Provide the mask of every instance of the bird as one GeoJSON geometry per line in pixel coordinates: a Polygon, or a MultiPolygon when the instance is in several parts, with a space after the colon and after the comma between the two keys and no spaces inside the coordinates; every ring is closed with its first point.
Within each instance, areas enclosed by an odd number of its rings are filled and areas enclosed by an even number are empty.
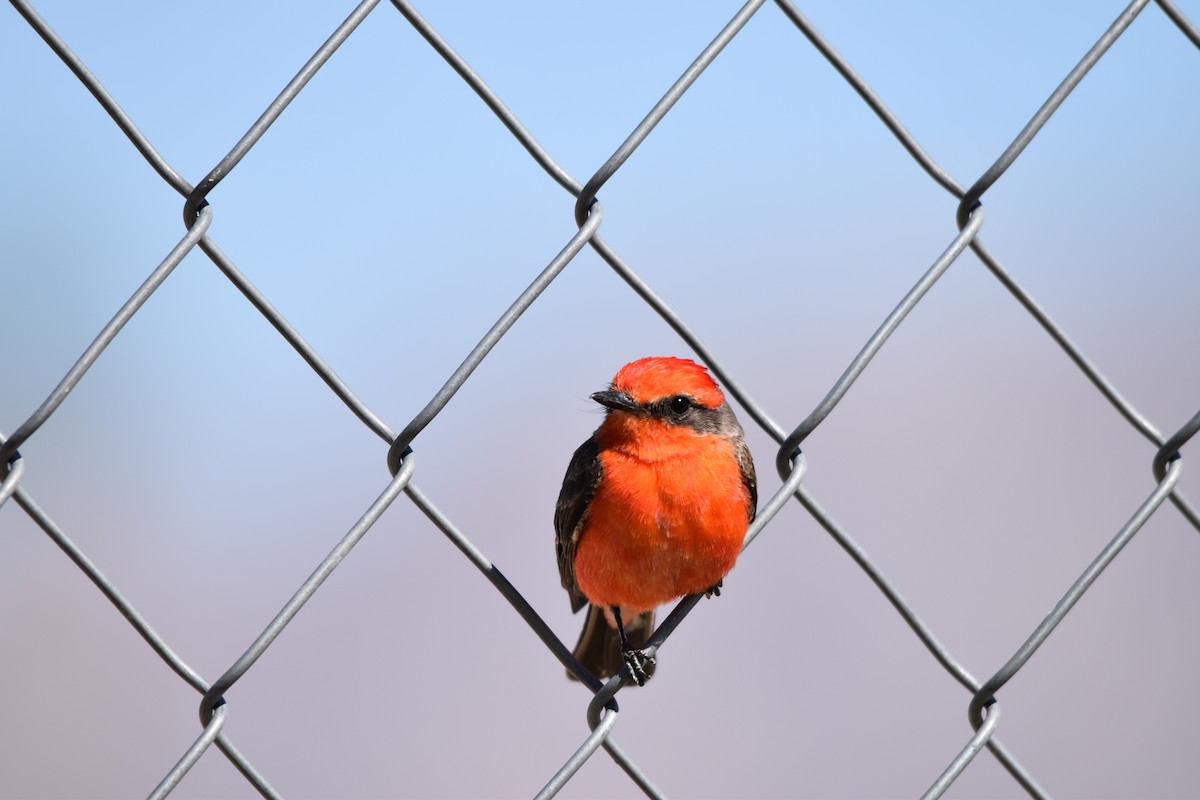
{"type": "Polygon", "coordinates": [[[691,593],[717,595],[742,549],[745,534],[756,513],[757,489],[754,465],[742,429],[722,391],[704,366],[685,358],[654,356],[631,361],[617,372],[607,390],[592,393],[591,399],[605,408],[605,418],[595,432],[572,455],[555,508],[554,520],[557,561],[563,588],[567,591],[573,613],[590,606],[574,655],[597,679],[611,678],[627,666],[635,685],[642,686],[655,671],[655,660],[640,649],[652,634],[656,607],[691,593]]]}

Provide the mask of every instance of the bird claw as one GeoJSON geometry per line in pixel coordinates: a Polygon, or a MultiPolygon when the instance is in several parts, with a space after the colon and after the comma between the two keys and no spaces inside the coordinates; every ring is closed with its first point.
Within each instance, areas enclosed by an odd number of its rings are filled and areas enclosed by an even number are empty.
{"type": "Polygon", "coordinates": [[[630,648],[623,650],[623,658],[634,682],[640,687],[648,681],[653,671],[652,669],[656,662],[655,657],[646,655],[642,650],[630,648]]]}
{"type": "Polygon", "coordinates": [[[721,594],[721,589],[724,581],[718,581],[714,586],[708,589],[705,593],[706,598],[711,598],[715,596],[719,597],[721,594]]]}

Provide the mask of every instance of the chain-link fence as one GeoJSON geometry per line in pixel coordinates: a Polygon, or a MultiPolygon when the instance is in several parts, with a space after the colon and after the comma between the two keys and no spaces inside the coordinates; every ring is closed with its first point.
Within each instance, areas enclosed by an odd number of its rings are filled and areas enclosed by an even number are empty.
{"type": "MultiPolygon", "coordinates": [[[[5,535],[0,540],[11,570],[19,570],[15,539],[17,514],[25,516],[44,532],[133,627],[166,668],[199,695],[200,733],[190,747],[180,751],[177,763],[160,765],[163,778],[150,796],[164,797],[179,785],[184,794],[190,769],[215,759],[214,746],[237,770],[248,784],[265,796],[302,791],[304,787],[293,788],[287,763],[263,766],[252,746],[235,745],[239,700],[245,697],[244,687],[250,682],[260,659],[285,648],[278,638],[399,497],[423,513],[457,548],[538,637],[550,655],[539,651],[539,660],[551,663],[551,672],[561,679],[560,663],[570,669],[579,668],[569,650],[573,629],[563,638],[545,621],[546,609],[531,601],[530,581],[509,578],[484,553],[496,549],[481,543],[491,538],[457,523],[454,508],[469,503],[465,500],[423,492],[416,483],[420,473],[417,463],[424,453],[424,431],[447,410],[456,394],[469,385],[475,372],[497,356],[495,349],[529,310],[557,302],[546,291],[568,273],[580,254],[593,250],[626,284],[624,288],[664,319],[678,337],[679,351],[689,350],[708,364],[740,409],[748,428],[756,428],[775,443],[774,463],[781,482],[776,488],[767,479],[769,459],[761,446],[757,449],[763,499],[754,525],[747,536],[747,546],[762,533],[765,539],[783,537],[789,524],[779,514],[793,498],[861,570],[900,616],[933,659],[956,682],[967,689],[970,729],[960,734],[954,748],[937,753],[940,772],[928,773],[928,797],[940,796],[968,771],[984,748],[1008,774],[1011,787],[1020,787],[1033,796],[1046,796],[1056,785],[1039,783],[1039,771],[1034,765],[1055,758],[1042,750],[1033,756],[1018,746],[1003,743],[1002,705],[1007,710],[1005,686],[1022,670],[1115,557],[1149,520],[1172,514],[1200,531],[1200,514],[1179,489],[1185,444],[1200,427],[1200,412],[1181,425],[1179,419],[1159,423],[1165,426],[1166,434],[1131,403],[981,240],[987,204],[984,202],[992,188],[1015,164],[1019,164],[1027,148],[1090,71],[1106,57],[1114,43],[1151,14],[1173,27],[1154,31],[1163,48],[1187,41],[1200,48],[1200,30],[1169,0],[1131,2],[1071,68],[1018,135],[974,181],[960,183],[943,169],[840,53],[809,21],[795,3],[778,0],[778,11],[763,8],[765,0],[752,0],[740,8],[598,169],[588,175],[570,175],[493,89],[411,4],[395,0],[392,4],[403,18],[478,96],[552,182],[572,196],[575,229],[543,257],[544,270],[531,271],[521,280],[532,279],[427,404],[397,432],[335,371],[335,359],[325,360],[281,311],[291,305],[277,298],[289,293],[285,285],[264,291],[217,245],[221,203],[208,199],[225,178],[235,174],[248,154],[271,147],[264,139],[286,108],[306,89],[338,49],[352,41],[369,15],[390,14],[377,0],[365,0],[330,35],[239,141],[203,178],[193,185],[151,144],[150,137],[139,130],[135,114],[126,111],[95,74],[28,2],[11,0],[18,13],[69,69],[78,78],[141,156],[169,187],[183,197],[184,234],[115,314],[32,414],[3,422],[10,430],[0,451],[4,472],[0,501],[11,500],[4,509],[5,535]],[[35,453],[40,431],[62,409],[65,401],[127,324],[150,308],[150,300],[175,281],[176,269],[189,256],[201,251],[344,405],[350,416],[385,442],[391,478],[377,496],[366,504],[359,518],[297,588],[275,616],[252,620],[257,636],[235,659],[218,663],[213,681],[192,665],[214,659],[206,653],[202,658],[172,646],[173,637],[153,625],[157,609],[138,601],[122,580],[110,576],[93,550],[103,550],[102,543],[61,524],[59,504],[47,502],[45,507],[35,501],[26,484],[35,484],[35,475],[64,468],[70,453],[35,453]],[[809,466],[803,447],[851,390],[901,323],[927,295],[970,252],[1066,357],[1059,364],[1072,364],[1130,427],[1152,446],[1146,449],[1145,466],[1154,478],[1119,518],[1106,517],[1108,526],[1102,545],[1090,538],[1087,568],[1064,575],[1056,571],[1052,579],[1060,599],[1032,630],[1025,628],[1018,640],[995,636],[1007,648],[997,662],[972,661],[973,668],[954,654],[953,639],[936,636],[926,611],[905,598],[911,594],[901,579],[893,579],[886,568],[877,565],[852,534],[852,525],[843,525],[817,500],[806,474],[809,466]],[[957,233],[928,253],[919,271],[907,263],[899,272],[919,278],[894,305],[817,406],[795,427],[776,419],[804,413],[793,397],[778,405],[758,402],[751,382],[735,379],[742,367],[731,358],[719,358],[697,336],[707,330],[703,318],[717,313],[721,303],[738,303],[739,292],[770,294],[770,288],[747,278],[751,287],[721,287],[712,276],[703,279],[713,288],[712,302],[719,304],[687,319],[664,301],[677,290],[687,303],[695,287],[683,283],[682,269],[668,274],[653,288],[620,252],[620,241],[615,235],[611,244],[605,231],[606,208],[601,204],[602,191],[688,92],[703,85],[706,71],[753,20],[768,13],[774,15],[767,24],[786,30],[796,48],[812,46],[845,81],[933,183],[955,197],[957,233]]],[[[566,750],[577,748],[571,757],[515,744],[504,759],[519,759],[526,768],[545,775],[539,798],[553,795],[569,786],[577,771],[593,757],[609,758],[625,772],[631,792],[634,785],[651,797],[670,793],[674,789],[638,756],[650,746],[640,738],[632,746],[618,746],[621,731],[639,723],[622,721],[618,700],[626,701],[627,693],[617,694],[625,685],[624,679],[585,682],[592,694],[576,709],[576,715],[585,710],[589,731],[582,731],[566,750]]],[[[410,576],[412,590],[406,584],[395,590],[394,607],[380,609],[372,630],[389,625],[395,616],[425,617],[425,623],[414,630],[398,622],[407,658],[421,665],[415,673],[425,677],[401,682],[400,697],[428,694],[452,700],[456,689],[442,675],[440,638],[454,636],[458,623],[454,619],[429,619],[438,616],[429,606],[429,594],[419,576],[410,576]]],[[[791,792],[803,794],[805,748],[793,746],[784,735],[766,733],[757,739],[753,731],[724,725],[719,712],[704,718],[710,726],[700,732],[668,717],[658,722],[657,733],[685,758],[693,746],[687,741],[697,736],[726,741],[731,753],[737,740],[751,740],[750,747],[760,751],[782,747],[772,758],[784,762],[783,771],[799,773],[791,792]]],[[[321,174],[304,175],[299,184],[313,196],[296,199],[289,224],[295,227],[286,243],[274,242],[262,246],[279,255],[308,236],[307,226],[336,225],[330,209],[319,200],[323,190],[321,174]]],[[[753,643],[734,661],[743,664],[734,675],[725,674],[704,684],[706,697],[695,697],[690,701],[703,712],[708,704],[721,708],[713,697],[731,684],[764,681],[757,673],[769,649],[762,641],[753,643]]],[[[478,734],[505,737],[513,724],[511,716],[527,713],[528,702],[494,686],[494,706],[477,710],[478,734]]],[[[745,773],[755,768],[744,766],[744,755],[724,763],[700,760],[688,768],[714,782],[720,774],[734,776],[713,791],[723,794],[757,794],[745,773]]],[[[821,342],[773,342],[760,355],[740,357],[748,364],[754,358],[774,365],[774,371],[804,371],[803,358],[796,355],[821,349],[821,342]]],[[[463,189],[479,210],[480,220],[464,221],[462,234],[486,240],[490,230],[485,219],[496,204],[505,204],[504,186],[472,185],[463,189]]],[[[444,458],[485,461],[489,470],[527,466],[512,453],[496,449],[514,446],[512,438],[495,441],[471,440],[469,449],[444,458]]],[[[620,318],[625,313],[609,296],[598,297],[596,306],[577,311],[576,320],[565,319],[561,335],[566,337],[572,323],[590,328],[624,325],[620,318]]],[[[357,679],[353,652],[340,662],[337,673],[319,677],[319,684],[291,702],[321,707],[320,696],[357,679]]],[[[456,473],[457,488],[465,496],[486,507],[499,501],[481,486],[489,477],[474,471],[478,465],[461,465],[456,473]]],[[[388,329],[396,341],[389,370],[403,374],[407,352],[432,349],[418,330],[388,329]]],[[[356,752],[396,761],[394,794],[419,794],[431,790],[415,788],[404,782],[405,756],[387,752],[387,741],[375,747],[361,744],[356,752]]],[[[771,592],[777,607],[794,594],[796,586],[772,586],[762,576],[752,577],[752,567],[743,565],[729,580],[732,593],[755,579],[771,592]]],[[[661,648],[696,605],[699,598],[687,598],[666,617],[651,643],[661,648]]],[[[1161,346],[1179,371],[1195,373],[1194,341],[1170,341],[1161,346]]],[[[995,579],[990,562],[991,552],[1004,546],[964,536],[977,554],[980,584],[995,579]]],[[[889,211],[874,207],[866,189],[860,207],[846,210],[846,217],[858,217],[868,235],[877,227],[876,216],[889,211]]],[[[841,742],[846,761],[862,771],[879,764],[881,756],[858,750],[852,737],[841,742]]],[[[784,706],[803,690],[806,674],[798,667],[789,682],[768,688],[784,706]]],[[[1174,627],[1172,634],[1195,643],[1196,636],[1185,611],[1158,606],[1174,627]]],[[[552,533],[549,526],[550,507],[543,509],[547,521],[538,544],[548,553],[543,583],[557,591],[557,577],[551,568],[552,533]]],[[[497,401],[494,415],[481,431],[510,434],[507,415],[513,412],[508,400],[497,401]]],[[[961,461],[963,470],[987,454],[973,449],[971,441],[937,456],[945,460],[961,461]]],[[[763,80],[770,79],[779,85],[763,93],[763,103],[781,102],[781,90],[798,80],[781,69],[763,80]]],[[[469,764],[472,762],[471,735],[457,731],[452,738],[460,739],[447,763],[469,764]]],[[[1052,529],[1072,528],[1072,510],[1064,510],[1059,516],[1036,515],[1046,527],[1041,536],[1051,537],[1052,529]]],[[[336,472],[341,468],[322,458],[323,437],[312,435],[312,470],[336,472]]],[[[1174,76],[1189,94],[1175,96],[1175,102],[1193,106],[1200,75],[1174,76]]],[[[1142,736],[1138,731],[1120,730],[1114,752],[1101,755],[1117,759],[1142,736]]],[[[651,703],[658,687],[671,680],[669,668],[627,705],[651,703]]],[[[584,57],[571,68],[582,86],[603,66],[584,57]]],[[[603,369],[584,369],[593,376],[592,383],[576,387],[575,398],[599,387],[613,371],[607,365],[603,369]]],[[[39,609],[8,608],[6,616],[15,629],[17,618],[39,627],[39,609]]],[[[27,372],[3,364],[5,391],[27,380],[27,372]]],[[[701,658],[720,648],[737,649],[738,644],[705,639],[696,644],[701,658]]],[[[549,473],[561,469],[577,441],[566,440],[554,443],[562,461],[548,466],[549,473]]],[[[506,652],[489,653],[475,656],[481,661],[479,679],[486,680],[491,668],[487,663],[507,657],[506,652]]],[[[23,683],[27,680],[15,658],[5,661],[8,683],[23,683]]],[[[46,222],[46,236],[66,235],[71,228],[65,217],[46,222]]],[[[448,767],[435,793],[454,793],[456,771],[448,767]]],[[[1075,468],[1071,453],[1064,453],[1059,466],[1063,482],[1070,482],[1075,468]]],[[[530,638],[504,634],[513,651],[538,647],[530,638]]],[[[396,134],[399,153],[381,154],[379,158],[414,159],[414,154],[406,152],[402,129],[396,134]]],[[[223,445],[231,459],[252,458],[241,450],[236,435],[223,445]]],[[[534,384],[525,375],[508,374],[504,380],[519,394],[523,386],[534,384]]],[[[104,465],[92,465],[91,469],[126,470],[119,453],[114,453],[104,465]]],[[[922,529],[907,536],[907,547],[916,550],[937,545],[922,543],[922,529]]],[[[389,324],[408,315],[405,298],[397,298],[389,324]]],[[[59,752],[53,760],[67,769],[80,760],[71,752],[59,752]]],[[[802,701],[789,713],[797,727],[807,724],[802,701]]],[[[738,312],[747,331],[755,328],[756,311],[738,312]]],[[[245,527],[241,536],[253,539],[254,524],[234,519],[229,525],[245,527]]],[[[1008,575],[1006,583],[1011,592],[1022,593],[1020,576],[1008,575]]],[[[893,654],[878,652],[874,667],[884,671],[893,654]]],[[[702,213],[700,198],[680,198],[677,202],[702,213]]],[[[48,793],[55,793],[55,774],[40,772],[48,793]]],[[[439,269],[436,263],[409,267],[416,282],[422,270],[439,269]]],[[[446,300],[445,314],[459,313],[459,297],[446,300]]],[[[802,615],[816,612],[798,601],[788,614],[802,615]]],[[[1194,166],[1194,145],[1175,156],[1194,166]]],[[[24,266],[10,261],[5,268],[6,282],[24,266]]],[[[297,498],[296,505],[321,505],[321,496],[297,498]]],[[[1021,506],[1022,497],[993,498],[991,502],[1021,506]]],[[[52,317],[70,310],[64,307],[40,309],[37,313],[52,317]]],[[[770,638],[783,638],[787,632],[777,620],[770,638]]],[[[647,353],[621,352],[615,364],[647,353]]],[[[854,636],[852,619],[834,621],[854,636]]],[[[339,315],[346,325],[358,324],[355,313],[339,315]]],[[[474,331],[478,321],[464,319],[457,326],[474,331]]],[[[418,728],[437,725],[429,719],[411,720],[418,728]]],[[[538,404],[557,405],[561,398],[536,398],[538,404]]],[[[664,663],[670,664],[676,653],[668,646],[664,651],[664,663]]],[[[397,708],[398,726],[408,725],[403,708],[397,708]]],[[[331,142],[331,150],[354,146],[353,142],[331,142]]],[[[899,795],[910,793],[911,787],[892,784],[899,795]]],[[[29,189],[9,184],[5,192],[20,193],[29,189]]],[[[225,566],[213,573],[213,580],[224,580],[225,566]]],[[[1121,696],[1123,686],[1110,686],[1111,696],[1121,696]]],[[[809,302],[820,302],[818,289],[809,293],[809,302]]],[[[1180,700],[1182,716],[1195,709],[1180,700]]],[[[311,724],[328,728],[329,722],[316,717],[311,724]]],[[[187,92],[187,70],[177,78],[187,92]]],[[[493,129],[480,132],[482,138],[497,138],[493,129]]],[[[460,291],[465,294],[481,289],[462,284],[460,291]]],[[[97,641],[96,648],[127,646],[97,641]]],[[[95,213],[93,209],[77,208],[71,214],[95,213]]],[[[1183,220],[1189,220],[1195,208],[1183,210],[1183,220]]],[[[222,495],[213,496],[212,505],[220,507],[222,495]]],[[[249,576],[260,583],[269,580],[260,574],[249,576]]],[[[555,689],[578,693],[577,685],[555,689]]],[[[539,785],[529,785],[529,794],[538,793],[539,785]]],[[[1195,407],[1196,397],[1180,398],[1195,407]]],[[[21,78],[15,74],[6,79],[19,84],[21,78]]],[[[224,433],[214,430],[214,439],[224,439],[224,433]]],[[[1160,724],[1151,714],[1146,725],[1160,724]]],[[[356,602],[375,605],[367,596],[356,602]]],[[[379,386],[372,384],[371,394],[379,395],[379,386]]],[[[1095,15],[1095,6],[1087,6],[1091,18],[1095,15]]],[[[591,429],[579,430],[581,440],[591,429]]],[[[1070,739],[1071,730],[1057,734],[1070,739]]],[[[276,607],[287,595],[276,596],[276,607]]],[[[221,470],[221,464],[210,464],[212,470],[221,470]]],[[[188,68],[200,70],[202,61],[188,68]]],[[[1097,704],[1112,698],[1096,697],[1097,704]]],[[[21,300],[11,296],[7,305],[21,300]]],[[[177,359],[187,369],[186,358],[177,359]]],[[[794,187],[796,192],[804,192],[803,186],[794,187]]],[[[1194,742],[1182,744],[1187,751],[1194,742]]],[[[368,174],[356,178],[370,181],[368,174]]],[[[864,496],[862,502],[877,502],[864,496]]]]}

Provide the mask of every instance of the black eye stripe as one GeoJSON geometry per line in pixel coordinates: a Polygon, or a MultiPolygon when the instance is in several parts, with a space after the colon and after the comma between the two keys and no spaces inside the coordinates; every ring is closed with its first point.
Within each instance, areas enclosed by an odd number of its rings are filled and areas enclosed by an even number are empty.
{"type": "Polygon", "coordinates": [[[672,416],[682,416],[695,407],[695,402],[689,397],[685,395],[677,395],[673,397],[668,397],[659,402],[660,414],[664,414],[672,416]]]}
{"type": "Polygon", "coordinates": [[[690,428],[700,433],[716,433],[728,436],[739,429],[728,405],[724,403],[715,408],[709,408],[699,403],[694,397],[684,394],[679,394],[644,403],[641,407],[643,413],[661,420],[671,425],[690,428]]]}

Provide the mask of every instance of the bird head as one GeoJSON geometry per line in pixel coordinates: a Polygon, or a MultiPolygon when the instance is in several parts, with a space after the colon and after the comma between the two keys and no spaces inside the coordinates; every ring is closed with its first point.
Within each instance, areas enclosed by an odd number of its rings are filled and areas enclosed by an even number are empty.
{"type": "Polygon", "coordinates": [[[608,390],[594,393],[590,398],[610,410],[609,417],[647,419],[690,428],[702,433],[731,433],[726,419],[730,417],[723,394],[705,367],[690,360],[672,357],[647,357],[626,364],[614,377],[608,390]]]}

